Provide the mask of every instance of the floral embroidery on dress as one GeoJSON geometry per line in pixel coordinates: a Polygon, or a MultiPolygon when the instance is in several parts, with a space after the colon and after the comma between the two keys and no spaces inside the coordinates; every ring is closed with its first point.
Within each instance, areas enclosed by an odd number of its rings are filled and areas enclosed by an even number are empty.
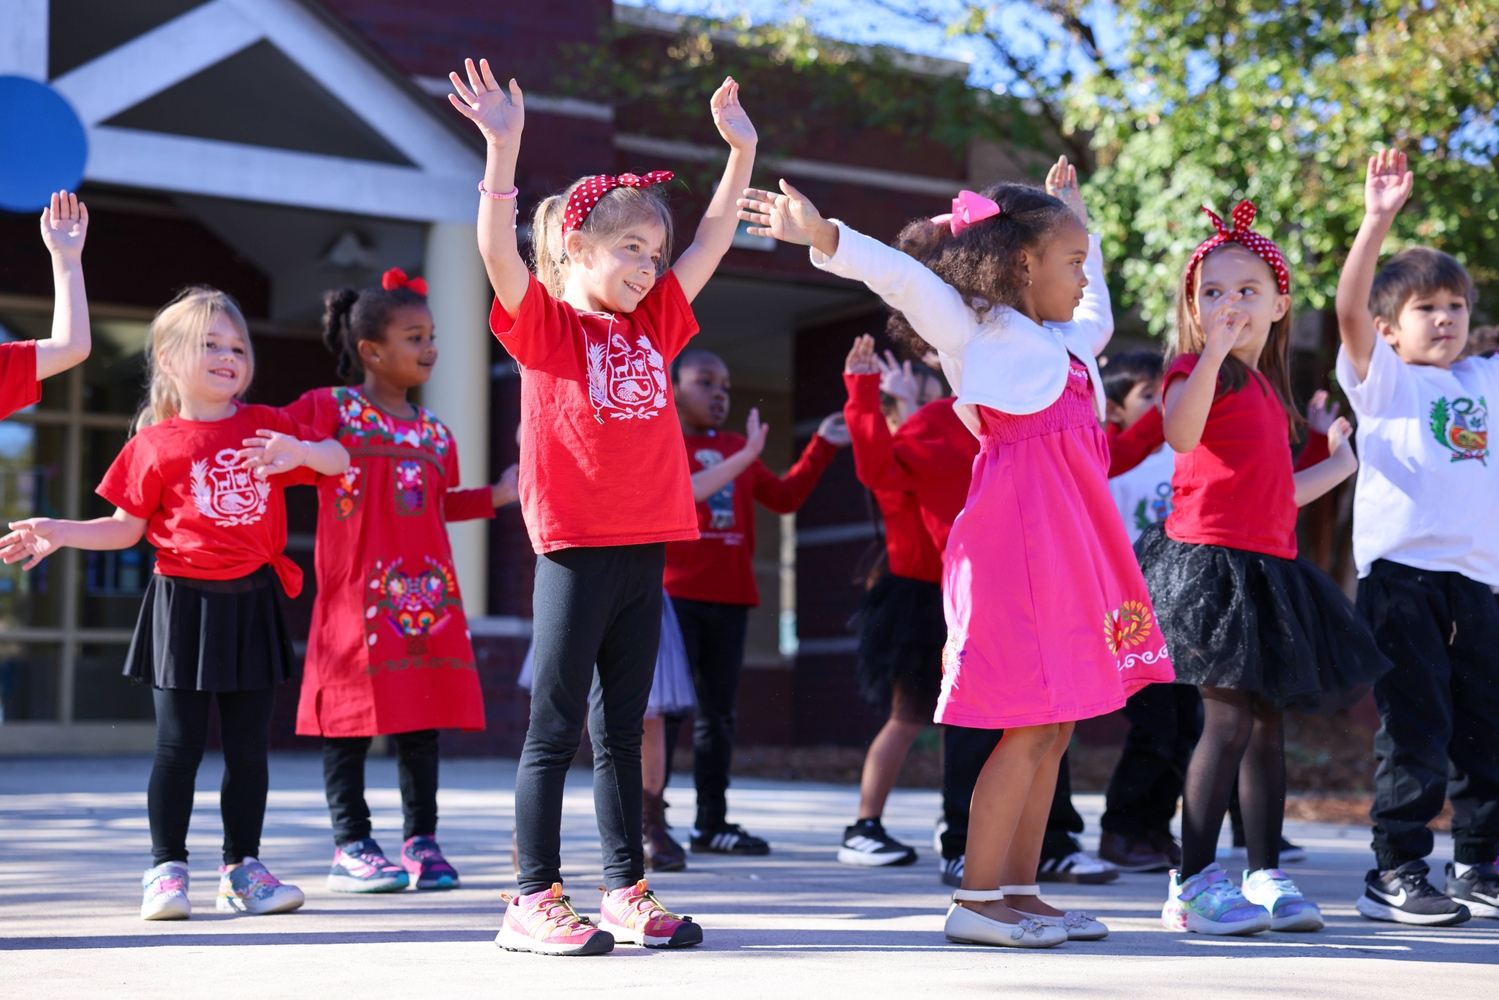
{"type": "Polygon", "coordinates": [[[1124,653],[1117,666],[1120,671],[1139,665],[1150,665],[1167,659],[1167,651],[1164,644],[1153,650],[1130,651],[1134,647],[1141,646],[1157,632],[1153,611],[1144,601],[1124,601],[1119,608],[1104,615],[1104,637],[1111,654],[1117,657],[1124,653]]]}
{"type": "Polygon", "coordinates": [[[334,497],[334,516],[339,520],[347,520],[358,508],[363,495],[358,483],[363,467],[352,461],[347,470],[338,477],[333,487],[334,497]]]}
{"type": "Polygon", "coordinates": [[[461,606],[456,579],[450,566],[425,556],[426,569],[413,577],[402,570],[403,559],[395,559],[387,565],[378,560],[367,584],[366,616],[366,636],[368,645],[375,646],[382,619],[405,642],[407,655],[420,656],[427,654],[427,638],[440,632],[453,621],[453,613],[448,609],[461,606]]]}
{"type": "Polygon", "coordinates": [[[374,406],[356,387],[334,388],[332,395],[338,412],[341,429],[338,438],[347,447],[408,446],[429,451],[442,459],[452,442],[450,430],[425,407],[415,406],[417,416],[412,421],[398,421],[374,406]],[[398,429],[398,424],[407,424],[407,429],[398,429]]]}
{"type": "Polygon", "coordinates": [[[421,461],[416,460],[401,460],[394,465],[395,479],[395,502],[397,513],[406,516],[420,515],[425,509],[425,483],[421,461]]]}

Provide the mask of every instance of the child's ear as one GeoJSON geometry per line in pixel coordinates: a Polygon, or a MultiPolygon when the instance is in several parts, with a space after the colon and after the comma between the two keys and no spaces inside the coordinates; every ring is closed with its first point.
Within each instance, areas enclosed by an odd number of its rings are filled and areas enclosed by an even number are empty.
{"type": "Polygon", "coordinates": [[[355,346],[357,354],[363,367],[368,367],[374,355],[380,344],[374,341],[368,340],[358,340],[355,346]]]}
{"type": "Polygon", "coordinates": [[[1291,297],[1288,295],[1278,295],[1276,299],[1274,317],[1274,321],[1278,321],[1286,315],[1291,305],[1291,297]]]}
{"type": "Polygon", "coordinates": [[[1122,428],[1124,424],[1124,411],[1122,406],[1109,398],[1106,402],[1106,422],[1117,425],[1122,428]]]}
{"type": "Polygon", "coordinates": [[[1384,317],[1374,315],[1373,324],[1378,334],[1387,342],[1393,346],[1397,341],[1399,329],[1397,324],[1384,317]]]}
{"type": "Polygon", "coordinates": [[[577,261],[586,263],[588,252],[587,240],[579,230],[569,231],[564,237],[563,244],[566,256],[569,261],[577,261]]]}

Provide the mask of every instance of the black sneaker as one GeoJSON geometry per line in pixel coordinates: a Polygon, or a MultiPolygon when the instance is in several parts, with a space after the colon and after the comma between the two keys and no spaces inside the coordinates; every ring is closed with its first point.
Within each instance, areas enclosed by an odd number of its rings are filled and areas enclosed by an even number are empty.
{"type": "Polygon", "coordinates": [[[1493,863],[1471,866],[1467,874],[1460,877],[1456,875],[1453,863],[1446,864],[1446,876],[1445,895],[1468,908],[1473,917],[1499,918],[1499,871],[1493,863]]]}
{"type": "Polygon", "coordinates": [[[1371,870],[1367,873],[1365,891],[1356,902],[1357,911],[1367,918],[1407,924],[1438,926],[1461,923],[1470,919],[1471,911],[1466,906],[1431,886],[1427,879],[1429,869],[1425,861],[1415,860],[1390,871],[1371,870]]]}
{"type": "Polygon", "coordinates": [[[863,819],[846,828],[842,844],[836,858],[842,864],[867,867],[899,866],[913,864],[918,859],[915,849],[898,841],[887,833],[878,819],[863,819]]]}
{"type": "Polygon", "coordinates": [[[939,871],[940,880],[943,885],[955,888],[961,888],[964,871],[964,864],[965,856],[961,856],[951,859],[942,859],[939,871]]]}
{"type": "Polygon", "coordinates": [[[727,824],[716,829],[708,831],[692,830],[690,842],[692,850],[696,853],[715,853],[756,856],[770,854],[770,845],[764,840],[752,835],[736,824],[727,824]]]}

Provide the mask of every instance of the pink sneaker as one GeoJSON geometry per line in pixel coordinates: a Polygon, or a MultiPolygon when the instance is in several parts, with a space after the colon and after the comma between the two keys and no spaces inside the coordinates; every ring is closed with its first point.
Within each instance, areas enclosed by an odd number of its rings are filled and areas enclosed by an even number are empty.
{"type": "Polygon", "coordinates": [[[561,956],[595,955],[611,952],[615,942],[611,934],[592,925],[588,918],[580,916],[563,893],[561,883],[554,883],[551,889],[527,895],[512,896],[501,894],[508,902],[501,930],[496,938],[496,945],[507,950],[561,956]]]}
{"type": "Polygon", "coordinates": [[[654,948],[685,947],[700,944],[704,940],[701,926],[693,922],[691,916],[677,916],[664,908],[647,886],[646,880],[642,879],[633,886],[605,892],[601,904],[600,927],[618,940],[654,948]]]}

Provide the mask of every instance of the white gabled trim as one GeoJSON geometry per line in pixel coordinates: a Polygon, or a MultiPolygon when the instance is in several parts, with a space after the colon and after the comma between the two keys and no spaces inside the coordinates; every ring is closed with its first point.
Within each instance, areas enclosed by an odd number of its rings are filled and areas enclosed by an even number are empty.
{"type": "MultiPolygon", "coordinates": [[[[614,108],[606,103],[588,101],[575,98],[544,95],[531,92],[524,95],[525,110],[561,116],[608,122],[614,121],[614,108]]],[[[454,89],[449,79],[417,74],[412,76],[413,84],[432,96],[445,99],[454,89]]]]}
{"type": "Polygon", "coordinates": [[[4,22],[0,34],[0,75],[17,75],[44,82],[48,77],[49,0],[0,0],[0,21],[4,22]]]}
{"type": "MultiPolygon", "coordinates": [[[[958,193],[964,184],[962,180],[910,174],[884,170],[793,158],[764,157],[761,162],[765,168],[792,176],[799,176],[876,188],[943,197],[950,197],[958,193]]],[[[641,154],[701,162],[711,162],[725,159],[727,150],[686,142],[629,134],[616,134],[613,141],[616,148],[641,154]]]]}

